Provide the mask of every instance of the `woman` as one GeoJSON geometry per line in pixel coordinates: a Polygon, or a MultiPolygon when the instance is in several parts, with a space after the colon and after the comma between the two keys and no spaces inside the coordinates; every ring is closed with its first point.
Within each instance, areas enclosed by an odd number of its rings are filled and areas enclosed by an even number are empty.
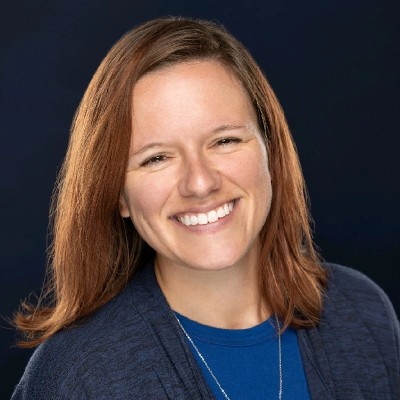
{"type": "Polygon", "coordinates": [[[14,321],[26,337],[21,346],[38,346],[12,398],[16,399],[255,399],[262,398],[297,399],[393,399],[399,396],[399,325],[389,300],[377,286],[355,270],[320,262],[312,243],[303,180],[294,146],[281,107],[258,66],[243,46],[221,27],[214,23],[169,17],[147,22],[125,35],[113,47],[96,72],[82,100],[73,123],[69,148],[57,187],[57,195],[53,206],[54,234],[48,290],[36,307],[26,304],[14,321]]]}

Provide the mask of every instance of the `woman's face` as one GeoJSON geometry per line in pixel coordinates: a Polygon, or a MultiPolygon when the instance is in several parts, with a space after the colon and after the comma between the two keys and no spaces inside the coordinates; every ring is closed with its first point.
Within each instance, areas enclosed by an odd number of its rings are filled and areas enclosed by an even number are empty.
{"type": "Polygon", "coordinates": [[[272,194],[266,150],[259,132],[256,113],[245,90],[236,78],[226,68],[216,61],[194,61],[175,65],[149,74],[139,80],[133,90],[132,137],[125,184],[121,199],[121,216],[130,217],[140,235],[156,252],[159,265],[165,262],[196,269],[219,269],[243,264],[257,256],[259,249],[259,234],[269,212],[272,194]]]}

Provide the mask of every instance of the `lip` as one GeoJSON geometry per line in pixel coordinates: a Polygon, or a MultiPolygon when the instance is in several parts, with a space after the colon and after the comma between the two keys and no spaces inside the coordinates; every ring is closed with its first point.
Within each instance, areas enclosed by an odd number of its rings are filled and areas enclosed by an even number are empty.
{"type": "Polygon", "coordinates": [[[174,219],[190,214],[192,214],[207,213],[220,207],[227,203],[232,202],[234,202],[234,207],[235,207],[239,199],[237,198],[233,198],[235,199],[232,199],[216,203],[211,203],[207,205],[203,206],[190,208],[186,209],[185,210],[174,214],[170,216],[170,219],[174,219]]]}

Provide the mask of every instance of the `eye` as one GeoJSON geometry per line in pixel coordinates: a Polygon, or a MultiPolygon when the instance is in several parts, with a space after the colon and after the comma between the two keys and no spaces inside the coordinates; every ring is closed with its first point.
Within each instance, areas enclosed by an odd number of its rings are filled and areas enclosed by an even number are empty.
{"type": "Polygon", "coordinates": [[[222,138],[220,139],[216,142],[217,146],[223,146],[235,144],[242,142],[242,140],[238,138],[233,138],[233,137],[231,138],[222,138]]]}
{"type": "Polygon", "coordinates": [[[156,165],[161,163],[167,159],[167,156],[163,155],[156,155],[147,159],[140,164],[140,166],[149,166],[156,165]]]}

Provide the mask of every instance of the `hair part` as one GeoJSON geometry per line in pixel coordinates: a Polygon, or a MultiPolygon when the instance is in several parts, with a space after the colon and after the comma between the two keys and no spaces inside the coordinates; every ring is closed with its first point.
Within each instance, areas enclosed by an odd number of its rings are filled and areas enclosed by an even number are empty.
{"type": "Polygon", "coordinates": [[[261,233],[263,244],[260,257],[260,291],[274,312],[284,320],[284,328],[291,326],[295,328],[317,325],[322,307],[322,293],[327,279],[313,244],[304,182],[296,150],[280,104],[262,72],[245,47],[221,26],[207,21],[169,17],[149,21],[127,33],[112,47],[94,75],[73,118],[67,154],[56,184],[51,208],[50,223],[52,243],[49,249],[47,284],[36,305],[24,302],[21,309],[15,316],[14,322],[25,338],[18,343],[23,347],[33,347],[62,329],[79,323],[119,293],[154,252],[139,236],[130,220],[121,218],[119,211],[119,199],[124,183],[131,137],[132,88],[140,78],[153,71],[178,63],[196,60],[216,60],[228,68],[244,86],[255,108],[268,153],[273,192],[270,212],[261,233]]]}

